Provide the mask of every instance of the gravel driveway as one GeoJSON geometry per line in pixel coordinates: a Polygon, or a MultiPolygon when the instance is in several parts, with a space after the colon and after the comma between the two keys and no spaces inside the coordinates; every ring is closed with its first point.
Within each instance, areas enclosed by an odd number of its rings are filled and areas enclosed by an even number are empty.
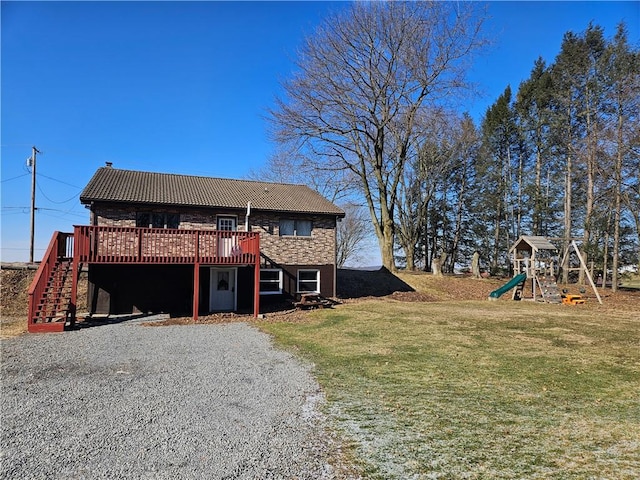
{"type": "Polygon", "coordinates": [[[145,327],[138,320],[57,334],[27,335],[2,341],[2,478],[21,479],[202,479],[335,478],[326,458],[329,442],[323,432],[322,418],[315,409],[322,397],[309,369],[289,354],[274,349],[268,336],[245,324],[145,327]]]}

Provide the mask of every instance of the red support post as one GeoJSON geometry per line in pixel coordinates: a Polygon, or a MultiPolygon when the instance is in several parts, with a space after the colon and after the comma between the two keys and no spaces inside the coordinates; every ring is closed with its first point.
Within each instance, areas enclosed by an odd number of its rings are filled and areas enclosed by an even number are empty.
{"type": "Polygon", "coordinates": [[[200,267],[199,263],[194,263],[194,283],[193,306],[193,317],[194,321],[198,321],[199,303],[199,273],[200,267]]]}
{"type": "Polygon", "coordinates": [[[255,261],[254,272],[254,318],[257,318],[259,315],[260,291],[260,257],[259,236],[257,236],[254,241],[254,247],[253,249],[255,261]]]}
{"type": "Polygon", "coordinates": [[[194,321],[198,321],[199,305],[199,285],[200,267],[199,260],[200,262],[199,249],[199,232],[196,232],[195,239],[195,247],[194,270],[194,280],[193,313],[193,317],[194,321]]]}

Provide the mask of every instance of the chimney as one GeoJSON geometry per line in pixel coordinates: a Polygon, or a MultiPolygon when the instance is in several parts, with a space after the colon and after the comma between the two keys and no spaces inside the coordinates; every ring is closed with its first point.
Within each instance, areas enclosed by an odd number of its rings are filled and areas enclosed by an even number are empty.
{"type": "Polygon", "coordinates": [[[112,168],[113,164],[112,162],[107,162],[109,161],[105,162],[107,168],[112,168]]]}

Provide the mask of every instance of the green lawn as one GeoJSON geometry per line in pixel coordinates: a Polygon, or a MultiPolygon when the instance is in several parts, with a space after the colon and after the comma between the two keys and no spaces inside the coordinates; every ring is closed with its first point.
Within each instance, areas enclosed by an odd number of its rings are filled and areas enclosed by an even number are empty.
{"type": "Polygon", "coordinates": [[[517,302],[470,302],[406,303],[387,301],[366,301],[314,312],[307,323],[261,323],[260,327],[274,335],[277,342],[316,364],[316,375],[328,398],[327,413],[352,450],[354,460],[366,478],[396,479],[419,478],[547,478],[551,479],[582,478],[640,479],[640,314],[599,312],[573,307],[517,302]]]}

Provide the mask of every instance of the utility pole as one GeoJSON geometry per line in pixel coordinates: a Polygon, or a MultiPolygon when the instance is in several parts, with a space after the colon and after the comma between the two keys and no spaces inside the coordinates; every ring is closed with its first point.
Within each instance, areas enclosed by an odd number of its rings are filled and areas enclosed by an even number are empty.
{"type": "Polygon", "coordinates": [[[30,230],[30,251],[29,262],[32,263],[34,262],[34,241],[35,219],[35,199],[36,177],[36,157],[37,153],[40,153],[34,145],[32,148],[31,164],[32,168],[32,178],[31,201],[31,207],[30,230]]]}

